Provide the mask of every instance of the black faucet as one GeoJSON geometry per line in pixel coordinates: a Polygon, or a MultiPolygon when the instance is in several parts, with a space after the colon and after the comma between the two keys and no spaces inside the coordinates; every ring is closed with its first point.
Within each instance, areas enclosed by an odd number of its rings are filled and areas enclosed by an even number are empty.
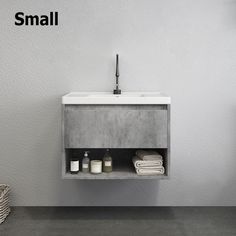
{"type": "Polygon", "coordinates": [[[120,55],[116,54],[116,75],[115,73],[116,79],[116,86],[114,90],[113,89],[113,94],[121,94],[121,90],[119,88],[119,56],[120,55]]]}

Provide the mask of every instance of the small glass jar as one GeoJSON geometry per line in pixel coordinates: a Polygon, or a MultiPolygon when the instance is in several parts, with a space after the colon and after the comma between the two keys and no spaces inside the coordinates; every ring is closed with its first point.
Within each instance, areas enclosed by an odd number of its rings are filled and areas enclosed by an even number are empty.
{"type": "Polygon", "coordinates": [[[79,158],[74,155],[70,160],[70,173],[73,174],[77,174],[79,171],[79,158]]]}
{"type": "Polygon", "coordinates": [[[96,174],[98,174],[102,173],[102,161],[100,160],[91,160],[90,163],[91,164],[90,169],[91,173],[96,174]]]}

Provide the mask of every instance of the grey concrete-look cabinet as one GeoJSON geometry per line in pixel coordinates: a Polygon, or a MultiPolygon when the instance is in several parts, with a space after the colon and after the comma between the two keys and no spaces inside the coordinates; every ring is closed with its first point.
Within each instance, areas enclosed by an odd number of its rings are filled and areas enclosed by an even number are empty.
{"type": "MultiPolygon", "coordinates": [[[[111,174],[107,175],[107,174],[96,176],[92,175],[95,180],[96,179],[104,179],[109,178],[113,179],[160,178],[167,177],[169,173],[170,138],[170,129],[169,125],[170,115],[170,105],[63,105],[63,138],[64,150],[89,149],[106,149],[104,148],[133,150],[142,149],[150,149],[159,150],[164,154],[166,174],[163,176],[137,176],[134,171],[124,171],[119,168],[111,174]]],[[[63,177],[66,178],[91,179],[92,177],[84,175],[74,177],[65,171],[68,164],[68,158],[65,151],[63,151],[63,177]]],[[[132,155],[129,159],[132,160],[132,155]]]]}
{"type": "Polygon", "coordinates": [[[164,106],[86,106],[70,105],[65,107],[64,115],[65,127],[65,147],[68,148],[167,148],[168,143],[167,138],[167,110],[162,108],[164,106]]]}

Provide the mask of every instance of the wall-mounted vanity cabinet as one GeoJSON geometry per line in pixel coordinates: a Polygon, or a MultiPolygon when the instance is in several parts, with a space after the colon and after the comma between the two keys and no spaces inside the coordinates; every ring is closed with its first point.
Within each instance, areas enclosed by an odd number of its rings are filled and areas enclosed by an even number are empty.
{"type": "Polygon", "coordinates": [[[62,177],[69,179],[159,179],[168,178],[169,174],[170,152],[170,97],[159,93],[124,93],[121,95],[115,95],[108,93],[71,93],[63,96],[62,101],[63,108],[62,131],[63,135],[62,170],[62,177]],[[88,173],[71,174],[69,168],[70,158],[74,155],[80,156],[80,163],[82,160],[84,151],[90,151],[90,159],[101,159],[108,147],[113,159],[113,171],[110,173],[104,173],[96,175],[88,173]],[[163,156],[163,163],[165,170],[165,174],[152,176],[138,176],[135,171],[132,161],[136,151],[141,149],[144,150],[155,150],[163,156]]]}

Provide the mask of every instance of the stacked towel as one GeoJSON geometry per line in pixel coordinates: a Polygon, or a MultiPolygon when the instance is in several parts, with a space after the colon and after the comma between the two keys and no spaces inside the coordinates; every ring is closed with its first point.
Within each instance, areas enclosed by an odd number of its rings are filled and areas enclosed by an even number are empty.
{"type": "Polygon", "coordinates": [[[143,160],[141,159],[137,156],[136,155],[133,159],[133,161],[135,168],[152,168],[152,167],[154,168],[162,166],[163,162],[162,160],[143,160]]]}
{"type": "Polygon", "coordinates": [[[155,175],[164,174],[165,171],[163,165],[163,159],[161,155],[154,151],[148,151],[138,150],[135,157],[133,157],[133,163],[137,174],[140,175],[155,175]]]}
{"type": "MultiPolygon", "coordinates": [[[[161,160],[162,162],[162,156],[158,153],[155,151],[150,150],[150,151],[149,151],[140,150],[136,151],[136,156],[138,156],[141,160],[148,161],[153,160],[157,161],[155,160],[161,160]]],[[[163,163],[159,164],[162,165],[162,164],[163,163]]]]}

